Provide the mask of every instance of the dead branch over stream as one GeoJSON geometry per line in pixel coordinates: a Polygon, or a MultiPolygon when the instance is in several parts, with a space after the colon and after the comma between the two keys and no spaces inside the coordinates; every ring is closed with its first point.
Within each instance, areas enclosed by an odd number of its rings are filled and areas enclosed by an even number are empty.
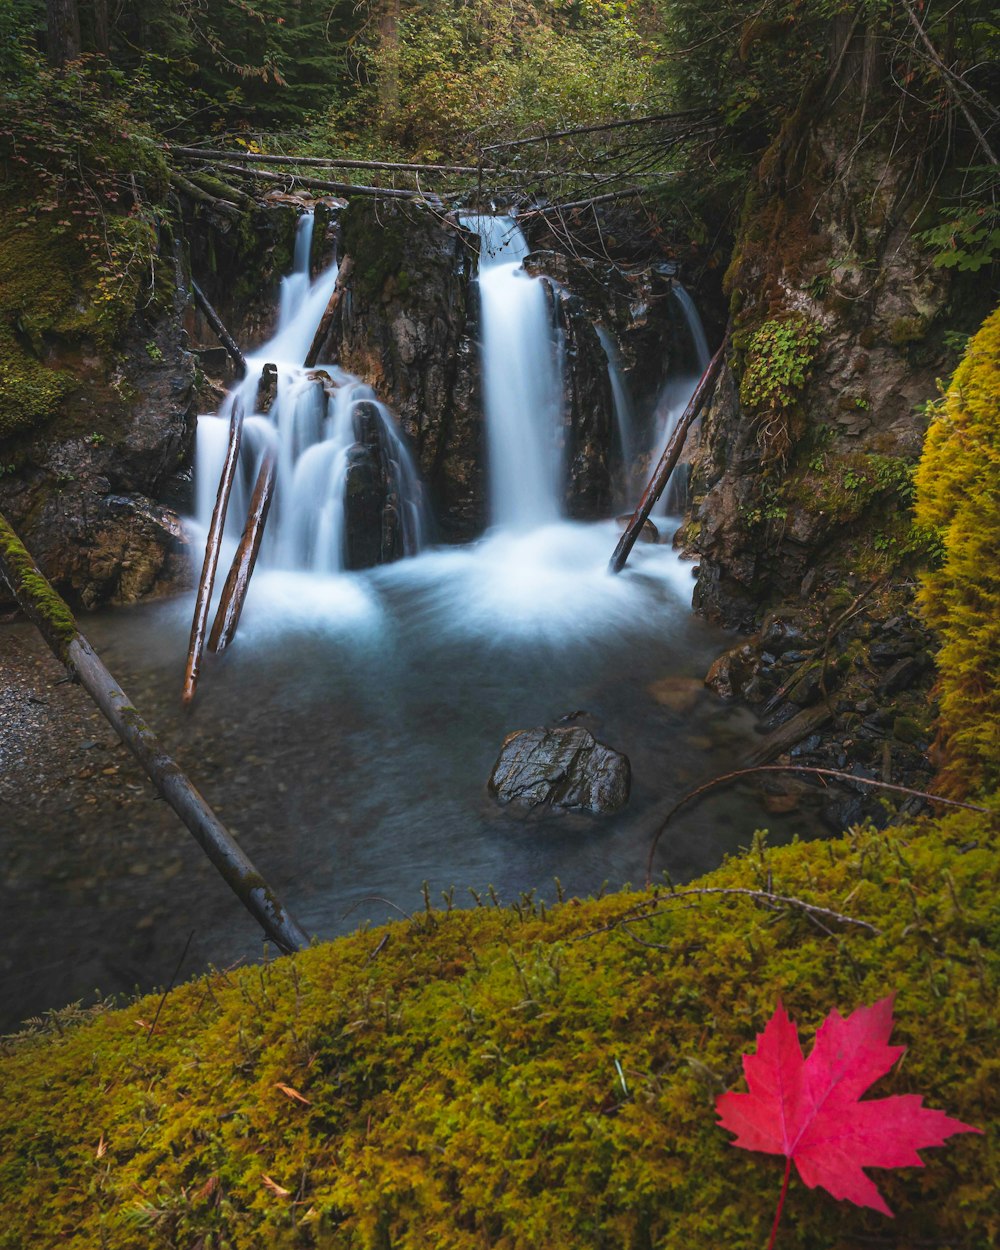
{"type": "Polygon", "coordinates": [[[309,937],[280,902],[268,884],[176,762],[168,755],[157,737],[81,633],[68,606],[53,589],[4,517],[0,514],[0,571],[22,610],[36,626],[53,653],[84,688],[150,778],[156,788],[185,825],[232,890],[278,948],[287,953],[309,946],[309,937]]]}
{"type": "Polygon", "coordinates": [[[660,839],[673,817],[686,805],[707,792],[721,785],[758,773],[797,773],[829,778],[918,798],[930,803],[939,804],[993,816],[994,820],[1000,817],[1000,813],[983,806],[952,799],[907,787],[836,770],[804,765],[773,765],[767,764],[743,768],[720,775],[690,790],[678,800],[663,819],[651,843],[647,861],[646,885],[650,885],[654,857],[660,839]]]}
{"type": "Polygon", "coordinates": [[[679,459],[689,428],[712,393],[728,340],[724,340],[709,363],[674,430],[639,503],[611,558],[608,570],[615,575],[622,570],[635,543],[679,459]]]}

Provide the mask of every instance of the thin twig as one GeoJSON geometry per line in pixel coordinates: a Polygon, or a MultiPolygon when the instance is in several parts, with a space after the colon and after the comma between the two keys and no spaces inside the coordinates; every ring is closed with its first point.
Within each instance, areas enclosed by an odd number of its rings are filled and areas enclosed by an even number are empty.
{"type": "Polygon", "coordinates": [[[658,843],[668,824],[680,809],[706,792],[730,781],[761,772],[792,772],[822,776],[920,798],[930,802],[995,816],[1000,815],[988,808],[899,785],[826,768],[801,765],[757,765],[722,774],[689,791],[678,800],[664,818],[652,841],[647,862],[646,885],[650,884],[653,860],[658,843]]]}
{"type": "Polygon", "coordinates": [[[169,993],[172,989],[186,957],[195,933],[193,929],[189,935],[173,973],[158,1004],[156,1012],[145,1039],[148,1045],[155,1029],[163,1007],[169,993]]]}

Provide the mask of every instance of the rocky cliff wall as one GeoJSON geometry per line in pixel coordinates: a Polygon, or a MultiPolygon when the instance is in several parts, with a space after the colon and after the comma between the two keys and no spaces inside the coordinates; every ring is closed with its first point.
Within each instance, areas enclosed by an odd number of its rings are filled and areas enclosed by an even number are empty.
{"type": "Polygon", "coordinates": [[[774,604],[837,585],[849,571],[873,573],[907,544],[909,484],[925,424],[920,407],[936,395],[936,381],[953,363],[943,334],[950,284],[913,239],[912,226],[920,207],[911,166],[887,145],[873,143],[857,152],[841,114],[816,122],[804,114],[791,120],[769,154],[747,199],[735,252],[726,280],[732,303],[731,344],[727,366],[706,418],[693,476],[694,501],[686,538],[700,565],[695,601],[700,611],[725,624],[752,625],[774,604]]]}

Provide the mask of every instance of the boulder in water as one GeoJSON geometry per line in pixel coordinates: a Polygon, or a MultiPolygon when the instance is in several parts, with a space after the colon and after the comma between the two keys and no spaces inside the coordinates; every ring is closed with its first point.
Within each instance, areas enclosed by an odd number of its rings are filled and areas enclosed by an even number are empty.
{"type": "Polygon", "coordinates": [[[536,728],[512,733],[505,739],[489,781],[489,791],[502,802],[528,808],[543,806],[598,812],[612,812],[621,809],[628,801],[631,778],[630,764],[627,757],[595,739],[589,731],[579,726],[565,727],[536,728]]]}

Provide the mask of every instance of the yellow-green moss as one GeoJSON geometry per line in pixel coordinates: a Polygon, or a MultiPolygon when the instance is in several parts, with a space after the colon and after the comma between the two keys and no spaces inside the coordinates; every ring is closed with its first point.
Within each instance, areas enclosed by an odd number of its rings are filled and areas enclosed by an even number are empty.
{"type": "Polygon", "coordinates": [[[22,349],[9,329],[0,321],[0,441],[24,429],[42,424],[57,413],[60,402],[72,388],[73,380],[66,372],[46,367],[22,349]]]}
{"type": "Polygon", "coordinates": [[[66,650],[78,632],[76,621],[67,605],[39,572],[32,558],[4,517],[0,514],[0,554],[2,558],[4,575],[18,601],[27,613],[39,626],[47,641],[57,648],[62,659],[66,660],[66,650]]]}
{"type": "Polygon", "coordinates": [[[921,599],[926,615],[941,637],[939,664],[941,785],[953,794],[994,790],[1000,782],[1000,470],[1000,309],[996,310],[972,340],[931,423],[917,475],[917,522],[937,532],[945,556],[940,568],[924,577],[921,599]]]}
{"type": "Polygon", "coordinates": [[[0,439],[41,424],[55,416],[75,381],[69,372],[49,366],[44,360],[54,346],[76,345],[83,338],[103,350],[115,345],[133,312],[156,244],[155,233],[144,217],[108,217],[104,224],[105,250],[99,257],[89,254],[70,233],[45,216],[14,211],[28,206],[28,189],[8,188],[15,199],[0,219],[0,439]]]}
{"type": "Polygon", "coordinates": [[[777,915],[743,898],[658,899],[655,916],[608,928],[651,905],[651,895],[622,895],[541,912],[534,908],[435,913],[324,945],[265,967],[209,975],[169,993],[159,1014],[156,996],[60,1035],[19,1043],[0,1064],[0,1186],[5,1198],[0,1247],[127,1250],[204,1246],[467,1250],[479,1246],[512,1250],[680,1250],[763,1246],[781,1183],[781,1160],[734,1150],[715,1122],[714,1095],[740,1081],[740,1060],[781,996],[808,1037],[833,1005],[845,1011],[896,990],[896,1039],[910,1046],[905,1062],[875,1092],[913,1092],[988,1132],[927,1153],[927,1168],[877,1174],[897,1217],[894,1223],[793,1183],[780,1243],[790,1250],[845,1250],[883,1238],[899,1248],[927,1240],[957,1250],[988,1250],[1000,1235],[995,1195],[1000,1169],[997,1105],[998,855],[991,819],[964,813],[944,821],[767,851],[762,845],[703,880],[702,885],[770,887],[874,923],[880,935],[837,924],[828,936],[793,909],[777,915]]]}

